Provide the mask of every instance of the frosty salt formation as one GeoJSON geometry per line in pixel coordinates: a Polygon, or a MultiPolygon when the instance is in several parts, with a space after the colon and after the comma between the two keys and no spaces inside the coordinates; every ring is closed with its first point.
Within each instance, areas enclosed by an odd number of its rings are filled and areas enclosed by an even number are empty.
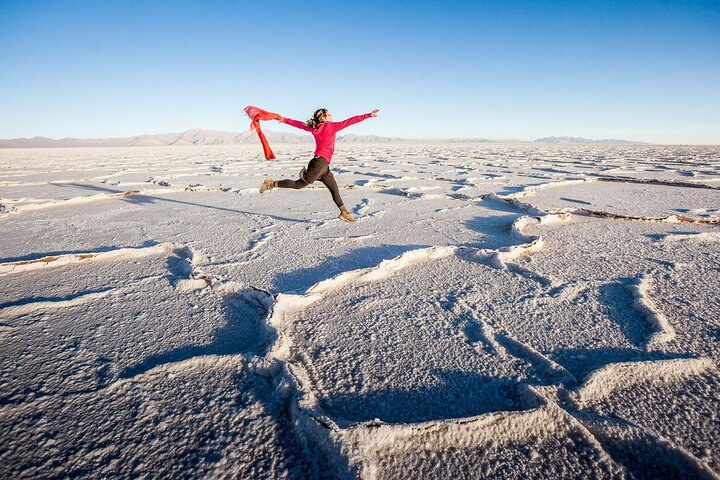
{"type": "Polygon", "coordinates": [[[438,143],[339,144],[332,167],[357,223],[338,221],[324,187],[308,188],[301,197],[278,189],[260,197],[256,189],[263,178],[302,167],[307,162],[307,145],[277,145],[277,163],[262,161],[255,146],[0,150],[0,337],[3,347],[0,356],[0,474],[8,479],[65,476],[328,478],[719,478],[720,396],[720,147],[701,147],[438,143]]]}

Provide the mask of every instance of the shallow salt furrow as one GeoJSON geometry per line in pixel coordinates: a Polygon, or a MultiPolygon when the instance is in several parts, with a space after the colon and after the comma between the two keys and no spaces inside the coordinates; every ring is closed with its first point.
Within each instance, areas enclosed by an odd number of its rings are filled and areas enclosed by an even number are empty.
{"type": "MultiPolygon", "coordinates": [[[[254,353],[231,350],[226,353],[216,353],[210,348],[200,346],[187,358],[155,362],[140,362],[142,368],[136,367],[129,368],[119,374],[119,378],[107,387],[110,387],[124,381],[130,381],[160,372],[171,374],[188,366],[204,365],[209,362],[214,363],[221,362],[225,359],[241,358],[248,362],[254,372],[266,376],[277,374],[279,367],[272,362],[268,363],[263,357],[257,356],[258,352],[254,353]]],[[[226,299],[238,298],[258,306],[260,318],[247,320],[265,323],[271,309],[273,298],[271,294],[263,290],[230,281],[218,281],[213,283],[207,282],[202,287],[198,286],[197,290],[204,288],[226,299]]],[[[259,341],[269,346],[274,339],[274,332],[267,327],[262,330],[263,334],[259,341]]],[[[180,288],[181,292],[188,290],[180,288]]]]}
{"type": "Polygon", "coordinates": [[[6,218],[10,215],[16,215],[31,211],[36,211],[63,206],[73,206],[107,200],[127,198],[136,195],[154,195],[171,192],[167,189],[157,190],[152,189],[150,190],[133,190],[117,193],[75,197],[69,199],[59,200],[48,200],[41,203],[33,203],[18,206],[0,216],[0,219],[6,218]]]}
{"type": "Polygon", "coordinates": [[[542,237],[529,235],[526,231],[531,225],[557,222],[566,220],[567,216],[551,215],[546,215],[539,217],[535,217],[523,216],[516,219],[511,226],[511,231],[514,236],[524,243],[495,251],[492,255],[491,264],[498,269],[508,270],[537,282],[546,287],[557,287],[557,280],[546,278],[536,272],[521,266],[519,261],[541,251],[545,248],[545,243],[542,237]]]}
{"type": "Polygon", "coordinates": [[[432,200],[459,200],[472,201],[480,199],[460,193],[426,193],[425,190],[435,190],[441,187],[410,187],[404,188],[396,187],[389,183],[385,184],[378,184],[381,182],[376,182],[372,184],[367,184],[361,187],[353,186],[353,188],[357,188],[373,190],[379,190],[385,193],[389,193],[413,199],[432,200]]]}
{"type": "Polygon", "coordinates": [[[643,382],[662,382],[677,381],[699,375],[716,366],[710,358],[690,358],[688,359],[680,359],[615,363],[607,365],[591,373],[585,381],[573,393],[573,397],[579,408],[583,408],[591,403],[607,397],[615,390],[643,382]]]}
{"type": "Polygon", "coordinates": [[[505,264],[512,263],[524,256],[539,252],[544,248],[544,241],[541,237],[537,237],[528,244],[510,247],[507,251],[497,252],[496,257],[500,264],[505,264]]]}
{"type": "MultiPolygon", "coordinates": [[[[412,449],[421,436],[432,436],[434,441],[422,440],[432,448],[440,450],[449,446],[456,447],[479,447],[485,444],[509,443],[522,440],[533,434],[548,435],[554,431],[556,417],[552,416],[547,404],[527,387],[520,393],[524,398],[523,410],[508,412],[495,412],[467,418],[440,420],[411,424],[387,424],[379,421],[369,422],[351,427],[343,432],[343,436],[355,443],[364,444],[364,456],[368,458],[369,450],[389,449],[394,450],[412,449]]],[[[362,463],[367,458],[358,458],[362,463]]]]}
{"type": "MultiPolygon", "coordinates": [[[[308,289],[303,295],[287,294],[278,294],[269,322],[276,330],[281,330],[295,311],[306,308],[331,293],[353,283],[363,283],[375,281],[388,277],[419,262],[446,257],[455,253],[457,247],[432,247],[423,249],[411,250],[392,260],[385,260],[375,267],[344,272],[332,278],[319,282],[308,289]]],[[[273,348],[273,356],[284,361],[289,357],[290,343],[288,338],[282,342],[278,342],[273,348]]]]}
{"type": "Polygon", "coordinates": [[[15,215],[58,207],[74,206],[103,201],[117,199],[123,199],[146,196],[163,195],[186,192],[221,192],[240,193],[255,192],[256,189],[241,190],[233,187],[215,187],[200,185],[176,186],[172,186],[166,182],[159,182],[158,185],[168,187],[160,189],[151,189],[129,190],[124,192],[82,196],[59,200],[53,200],[35,199],[33,203],[7,207],[3,205],[4,208],[0,210],[0,219],[6,218],[10,215],[15,215]]]}
{"type": "Polygon", "coordinates": [[[676,334],[674,329],[666,317],[658,308],[649,295],[649,291],[651,287],[650,276],[645,273],[636,284],[630,287],[635,298],[634,307],[643,314],[654,330],[650,337],[646,340],[645,345],[647,350],[659,349],[667,343],[675,339],[676,334]]]}
{"type": "Polygon", "coordinates": [[[555,214],[569,214],[621,220],[642,221],[650,222],[671,223],[709,224],[720,224],[720,218],[713,218],[703,219],[690,217],[679,215],[671,215],[663,217],[648,217],[628,215],[619,214],[602,211],[598,211],[585,208],[572,207],[574,208],[565,208],[548,210],[548,213],[555,214]]]}
{"type": "Polygon", "coordinates": [[[520,201],[513,197],[509,196],[502,196],[494,193],[490,193],[479,197],[483,200],[490,201],[496,201],[511,205],[513,207],[523,212],[525,212],[535,217],[541,217],[546,215],[548,213],[528,203],[520,201]]]}
{"type": "Polygon", "coordinates": [[[121,248],[99,252],[82,252],[43,257],[36,259],[4,263],[0,263],[0,275],[13,274],[41,269],[60,267],[81,262],[129,259],[166,253],[174,253],[182,251],[184,247],[177,244],[169,243],[163,243],[146,247],[133,247],[121,248]]]}
{"type": "Polygon", "coordinates": [[[348,237],[343,236],[335,237],[319,237],[320,240],[328,240],[336,242],[345,242],[349,241],[354,242],[361,242],[375,238],[377,236],[374,234],[368,234],[368,235],[346,236],[348,237]]]}
{"type": "MultiPolygon", "coordinates": [[[[50,182],[44,181],[24,182],[22,181],[0,181],[0,187],[22,187],[45,186],[50,182]]],[[[55,180],[51,182],[54,184],[61,184],[72,183],[83,179],[79,179],[77,180],[55,180]]],[[[9,178],[13,176],[10,175],[4,174],[2,178],[9,178]]]]}
{"type": "Polygon", "coordinates": [[[469,312],[476,325],[480,328],[482,335],[480,339],[490,351],[504,357],[508,355],[504,347],[496,340],[496,333],[493,327],[487,322],[482,320],[472,308],[468,304],[465,299],[459,299],[457,303],[460,308],[467,312],[469,312]]]}
{"type": "Polygon", "coordinates": [[[701,233],[681,234],[667,235],[662,238],[662,243],[672,243],[688,241],[689,242],[697,242],[720,243],[720,232],[705,232],[701,233]]]}
{"type": "Polygon", "coordinates": [[[230,261],[219,262],[215,262],[211,265],[215,267],[229,268],[247,264],[262,257],[262,253],[265,246],[278,235],[274,232],[275,224],[254,229],[253,233],[258,235],[257,237],[249,240],[245,251],[240,255],[239,259],[230,261]]]}
{"type": "MultiPolygon", "coordinates": [[[[240,354],[219,355],[213,354],[207,354],[176,361],[158,364],[144,371],[131,376],[119,378],[108,384],[98,388],[61,394],[64,399],[83,398],[96,394],[102,391],[111,391],[119,389],[129,384],[141,382],[153,377],[178,375],[188,370],[198,370],[220,366],[233,366],[239,361],[247,362],[251,361],[254,370],[265,376],[271,371],[277,370],[277,367],[265,365],[259,359],[240,354]]],[[[20,411],[30,408],[37,409],[37,404],[48,401],[56,395],[48,394],[29,401],[15,405],[11,404],[0,407],[0,416],[12,417],[20,411]]]]}
{"type": "Polygon", "coordinates": [[[117,289],[111,288],[107,289],[75,295],[68,298],[48,300],[42,300],[30,301],[21,305],[11,306],[4,308],[0,307],[0,318],[11,318],[31,314],[36,312],[51,311],[58,309],[72,307],[96,301],[107,297],[111,295],[120,295],[126,290],[121,288],[117,289]]]}
{"type": "Polygon", "coordinates": [[[571,373],[561,366],[529,345],[516,339],[506,331],[498,332],[488,323],[480,319],[478,315],[470,307],[463,298],[457,301],[459,307],[470,313],[471,316],[482,333],[481,341],[485,343],[491,350],[492,352],[504,357],[511,355],[538,367],[545,376],[563,384],[576,384],[577,380],[571,373]]]}
{"type": "Polygon", "coordinates": [[[351,283],[361,283],[377,281],[388,277],[400,271],[411,267],[419,262],[432,260],[446,257],[455,253],[457,247],[447,246],[449,247],[432,247],[424,249],[411,250],[392,260],[384,260],[376,267],[346,272],[335,277],[318,283],[309,289],[307,293],[314,296],[322,296],[339,289],[351,283]]]}
{"type": "Polygon", "coordinates": [[[577,179],[565,180],[554,182],[549,182],[537,185],[533,185],[525,187],[519,192],[499,197],[505,200],[514,200],[535,194],[536,193],[541,190],[563,186],[587,183],[593,181],[593,179],[584,178],[582,179],[577,179]]]}
{"type": "Polygon", "coordinates": [[[575,376],[566,369],[529,345],[516,339],[508,333],[496,334],[496,340],[500,343],[504,345],[506,351],[512,351],[515,357],[523,359],[536,366],[539,367],[544,376],[563,385],[572,385],[577,383],[575,376]]]}
{"type": "MultiPolygon", "coordinates": [[[[169,193],[186,192],[201,192],[205,193],[210,192],[235,193],[239,194],[244,193],[257,192],[256,188],[241,189],[236,187],[224,186],[209,186],[200,184],[182,185],[178,185],[172,184],[166,181],[156,180],[151,182],[153,183],[167,188],[159,192],[169,193]]],[[[143,194],[146,192],[140,191],[139,194],[143,194]]]]}
{"type": "Polygon", "coordinates": [[[606,182],[634,183],[641,184],[652,184],[668,186],[692,188],[696,188],[717,190],[718,187],[711,185],[693,182],[673,181],[654,179],[638,179],[630,177],[620,177],[600,176],[596,178],[597,181],[606,182]]]}
{"type": "MultiPolygon", "coordinates": [[[[455,454],[463,451],[478,452],[471,456],[473,463],[480,462],[492,451],[513,450],[519,445],[524,445],[530,437],[534,446],[543,445],[546,441],[564,437],[572,440],[575,445],[584,444],[588,450],[584,453],[591,456],[594,471],[614,476],[623,475],[623,468],[614,461],[583,425],[555,404],[539,397],[530,386],[518,394],[525,397],[525,409],[517,412],[496,412],[463,419],[435,421],[409,425],[365,424],[356,426],[342,432],[340,436],[345,444],[350,463],[357,466],[359,477],[372,479],[403,475],[402,471],[393,470],[388,464],[387,460],[414,454],[418,449],[426,453],[434,451],[442,456],[455,454]]],[[[487,476],[493,473],[492,463],[483,465],[477,475],[487,476]]]]}

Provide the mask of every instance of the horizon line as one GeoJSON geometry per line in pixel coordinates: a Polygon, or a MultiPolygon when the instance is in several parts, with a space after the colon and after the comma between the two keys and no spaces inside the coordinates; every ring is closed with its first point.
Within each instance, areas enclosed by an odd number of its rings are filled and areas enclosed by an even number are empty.
{"type": "MultiPolygon", "coordinates": [[[[349,133],[337,137],[342,138],[349,135],[359,137],[376,137],[393,141],[456,141],[506,143],[532,143],[544,139],[580,139],[592,142],[617,141],[624,143],[654,145],[720,145],[707,143],[660,143],[611,137],[599,138],[590,138],[579,135],[548,135],[540,136],[534,139],[512,138],[468,137],[420,137],[386,136],[374,134],[362,134],[349,133]]],[[[162,135],[182,134],[193,131],[202,131],[237,134],[252,132],[250,128],[242,130],[218,130],[194,127],[180,131],[153,133],[144,133],[120,136],[109,136],[87,137],[72,136],[54,137],[41,135],[7,138],[0,138],[0,141],[13,141],[43,139],[55,141],[72,140],[113,140],[162,135]]],[[[302,137],[298,134],[290,132],[283,132],[271,129],[262,129],[266,132],[291,135],[302,137]]],[[[53,148],[51,147],[38,147],[42,148],[53,148]]]]}

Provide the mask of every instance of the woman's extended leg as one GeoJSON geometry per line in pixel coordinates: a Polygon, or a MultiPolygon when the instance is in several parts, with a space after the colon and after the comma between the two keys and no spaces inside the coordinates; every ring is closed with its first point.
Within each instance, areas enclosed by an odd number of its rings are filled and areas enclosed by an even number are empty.
{"type": "Polygon", "coordinates": [[[338,218],[348,222],[353,222],[355,221],[351,214],[344,205],[336,181],[332,172],[328,170],[328,173],[324,176],[320,178],[320,181],[330,190],[333,200],[340,210],[340,214],[338,218]]]}
{"type": "Polygon", "coordinates": [[[320,178],[320,181],[330,190],[333,200],[340,209],[343,205],[343,201],[341,198],[339,190],[336,181],[332,172],[328,171],[328,172],[325,176],[320,178]]]}

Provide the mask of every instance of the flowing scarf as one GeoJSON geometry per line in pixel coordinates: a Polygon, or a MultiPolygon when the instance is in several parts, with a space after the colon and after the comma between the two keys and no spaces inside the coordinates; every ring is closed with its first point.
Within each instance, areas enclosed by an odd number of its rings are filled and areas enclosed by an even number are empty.
{"type": "Polygon", "coordinates": [[[251,129],[256,130],[262,144],[264,153],[266,160],[273,160],[275,157],[269,145],[265,136],[261,130],[260,125],[260,120],[275,120],[281,118],[279,114],[270,112],[254,106],[247,106],[244,110],[251,119],[251,129]]]}

